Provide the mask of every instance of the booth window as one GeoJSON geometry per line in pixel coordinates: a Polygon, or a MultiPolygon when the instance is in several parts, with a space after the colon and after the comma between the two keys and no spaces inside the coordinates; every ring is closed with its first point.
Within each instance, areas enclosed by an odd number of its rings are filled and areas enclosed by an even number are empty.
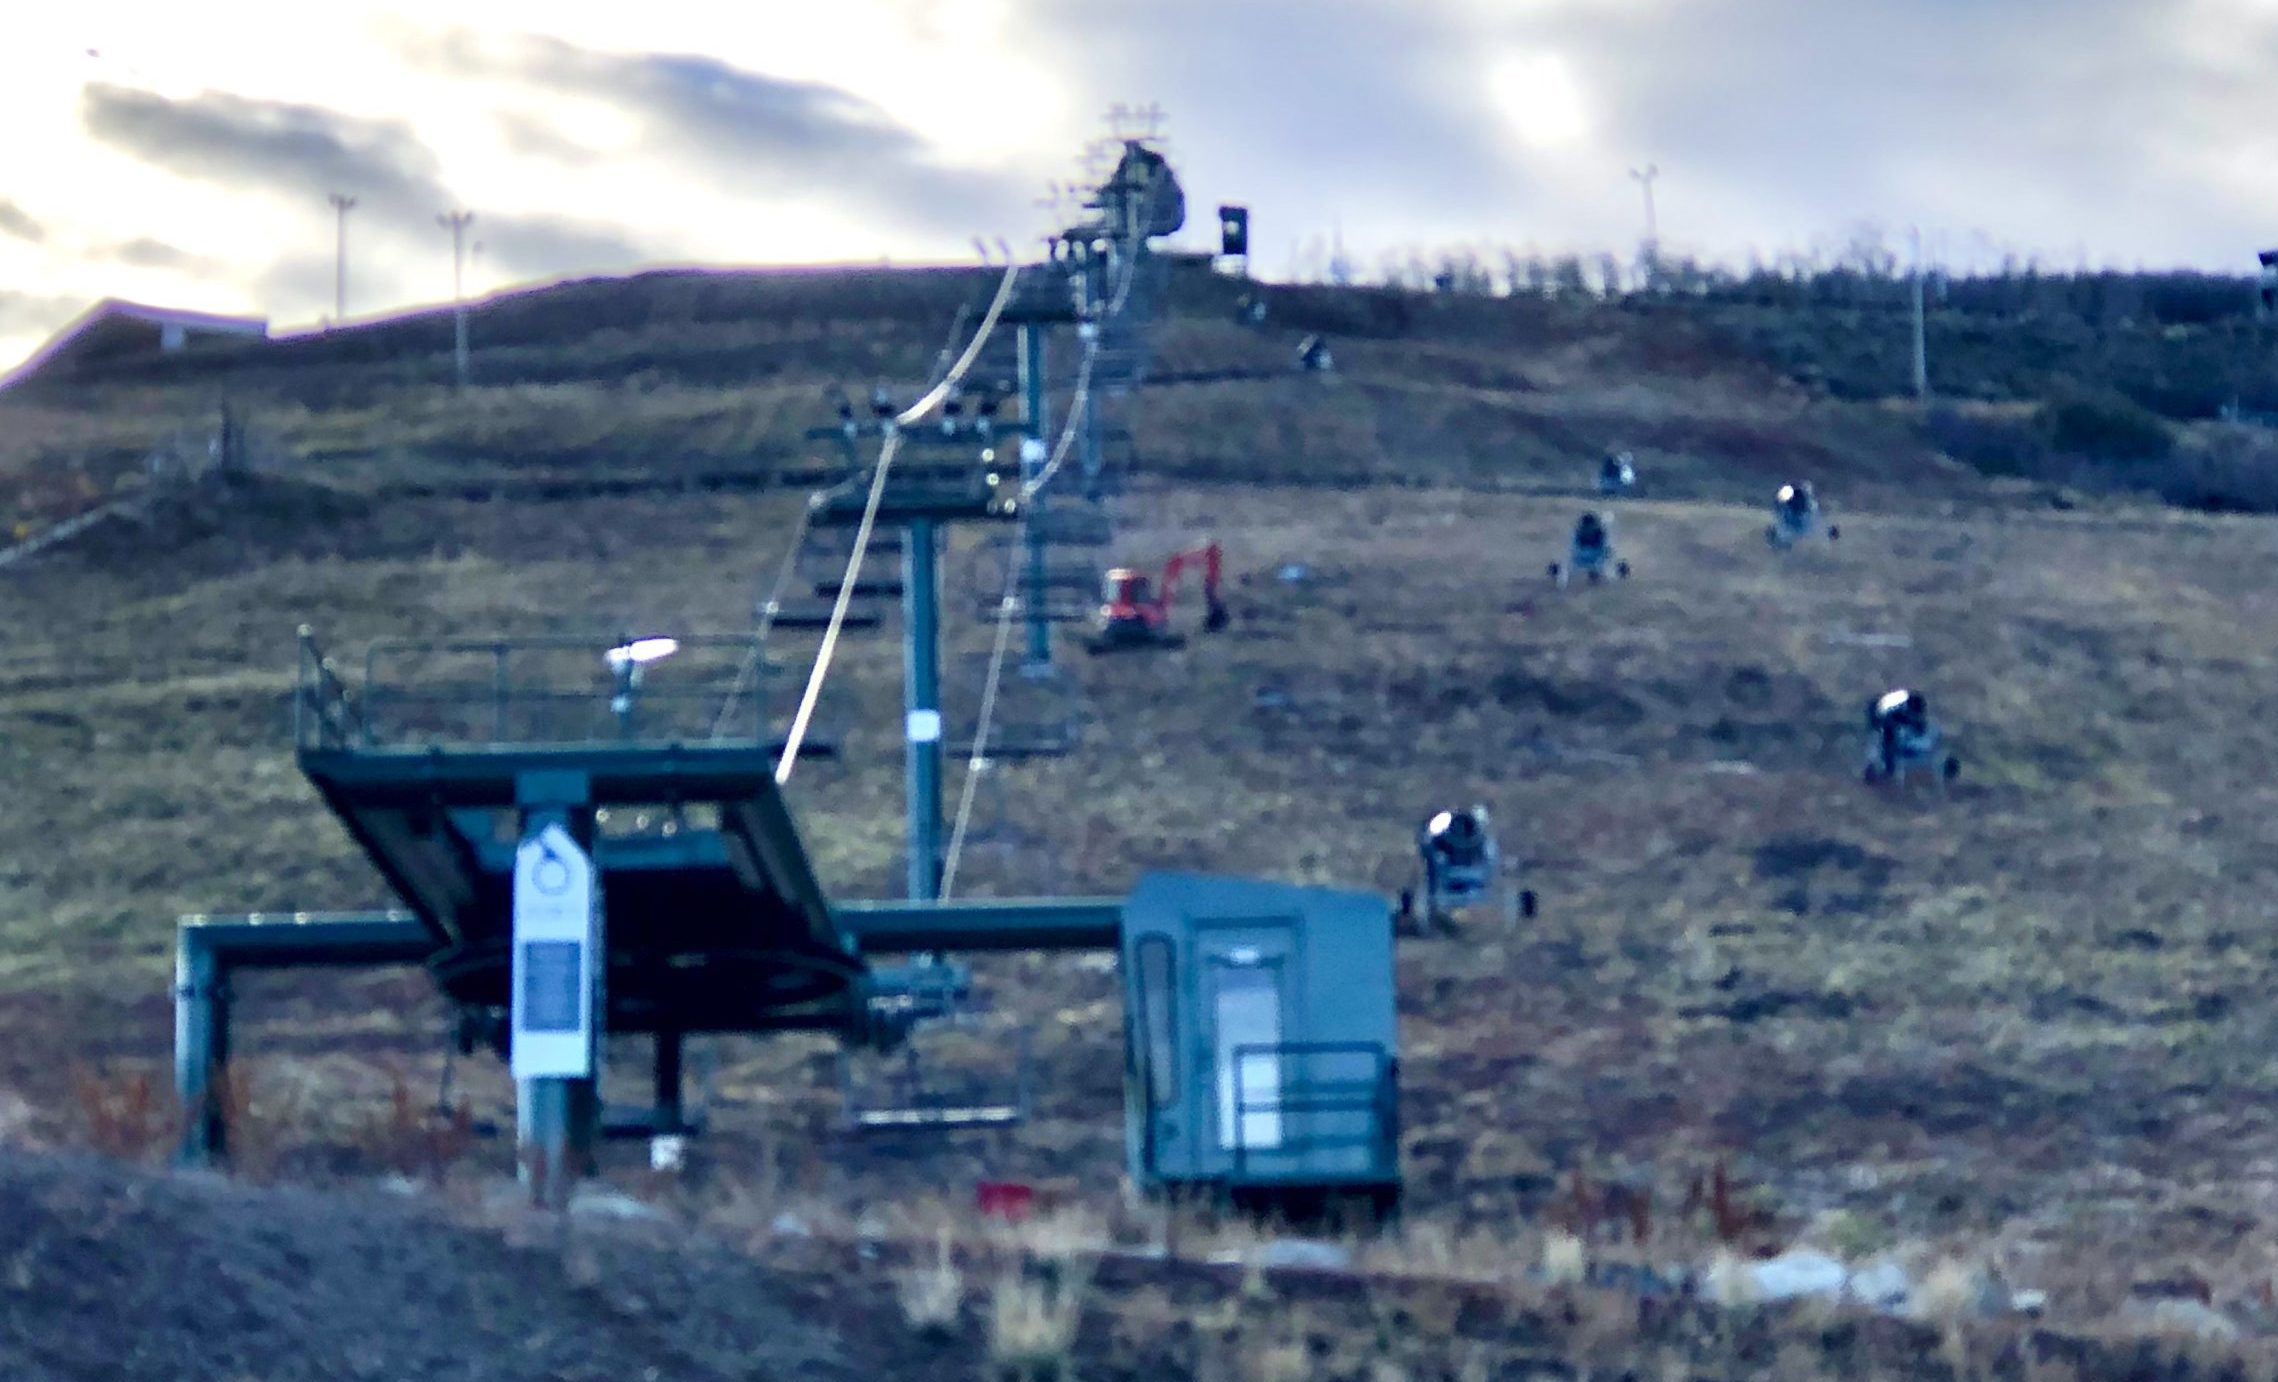
{"type": "Polygon", "coordinates": [[[1174,1024],[1174,960],[1171,942],[1164,936],[1148,936],[1139,941],[1136,951],[1142,1033],[1151,1102],[1157,1107],[1168,1107],[1177,1100],[1177,1049],[1174,1024]]]}

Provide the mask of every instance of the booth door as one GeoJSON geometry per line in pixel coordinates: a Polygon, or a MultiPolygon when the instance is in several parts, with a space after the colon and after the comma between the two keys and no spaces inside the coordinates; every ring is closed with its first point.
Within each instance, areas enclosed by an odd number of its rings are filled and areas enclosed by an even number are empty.
{"type": "Polygon", "coordinates": [[[1262,938],[1209,947],[1205,966],[1206,1003],[1215,1103],[1215,1126],[1219,1150],[1233,1154],[1238,1163],[1250,1154],[1280,1151],[1291,1133],[1283,1106],[1285,1046],[1288,1040],[1289,970],[1288,943],[1262,942],[1262,938]]]}

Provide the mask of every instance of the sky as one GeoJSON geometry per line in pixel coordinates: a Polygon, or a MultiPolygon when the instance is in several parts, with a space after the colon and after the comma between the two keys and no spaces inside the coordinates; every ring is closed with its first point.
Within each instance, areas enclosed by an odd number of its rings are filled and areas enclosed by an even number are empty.
{"type": "Polygon", "coordinates": [[[562,276],[688,263],[975,262],[974,237],[1030,250],[1052,223],[1050,186],[1084,181],[1083,148],[1106,133],[1110,106],[1152,107],[1192,208],[1183,243],[1212,244],[1219,201],[1252,207],[1254,267],[1267,276],[1320,272],[1335,244],[1365,273],[1416,250],[1634,251],[1645,229],[1645,167],[1664,251],[1727,261],[1841,247],[1871,225],[1902,255],[1915,227],[1931,259],[1964,268],[2014,253],[2047,263],[2252,270],[2254,251],[2278,243],[2278,0],[1129,0],[322,0],[91,0],[37,6],[14,0],[0,23],[0,366],[106,295],[311,327],[334,312],[338,219],[327,195],[346,193],[350,318],[450,300],[453,252],[440,212],[471,210],[469,293],[562,276]]]}

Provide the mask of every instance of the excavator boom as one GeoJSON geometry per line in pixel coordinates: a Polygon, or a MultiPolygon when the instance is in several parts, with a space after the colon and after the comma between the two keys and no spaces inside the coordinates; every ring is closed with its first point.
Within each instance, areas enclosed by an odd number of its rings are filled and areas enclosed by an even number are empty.
{"type": "Polygon", "coordinates": [[[1219,590],[1222,567],[1222,550],[1216,542],[1173,554],[1166,562],[1161,575],[1156,603],[1160,611],[1167,615],[1171,606],[1178,579],[1185,571],[1199,564],[1202,568],[1203,589],[1206,606],[1214,610],[1220,607],[1219,590]]]}

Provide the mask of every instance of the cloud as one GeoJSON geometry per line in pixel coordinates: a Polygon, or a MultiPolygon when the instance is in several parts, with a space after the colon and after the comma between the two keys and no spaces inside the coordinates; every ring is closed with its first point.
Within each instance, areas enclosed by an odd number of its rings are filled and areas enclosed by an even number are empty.
{"type": "MultiPolygon", "coordinates": [[[[438,255],[437,208],[459,204],[441,176],[438,158],[407,124],[368,119],[318,107],[209,92],[182,101],[120,87],[90,86],[85,94],[82,118],[90,134],[143,160],[194,179],[312,201],[321,193],[339,190],[357,198],[353,224],[360,249],[350,266],[349,309],[356,314],[379,302],[399,302],[429,280],[420,268],[438,255]]],[[[481,213],[474,229],[494,264],[513,276],[534,277],[627,267],[657,257],[657,247],[622,225],[557,213],[481,213]]],[[[292,255],[248,271],[261,301],[330,310],[335,266],[329,256],[292,255]]],[[[176,247],[141,237],[106,249],[106,257],[138,266],[188,268],[202,262],[176,247]]]]}
{"type": "Polygon", "coordinates": [[[379,218],[405,224],[448,202],[433,152],[403,122],[366,119],[310,105],[268,101],[211,91],[178,101],[146,91],[97,83],[84,88],[81,115],[87,133],[104,143],[183,176],[224,185],[257,187],[306,199],[337,190],[356,197],[360,208],[379,218]]]}
{"type": "Polygon", "coordinates": [[[1065,7],[1024,0],[1022,18],[1083,103],[1066,137],[1070,150],[1105,131],[1100,120],[1111,103],[1158,103],[1167,115],[1165,151],[1189,193],[1189,229],[1221,199],[1251,205],[1255,249],[1270,270],[1286,267],[1299,242],[1320,244],[1338,232],[1365,264],[1394,248],[1490,238],[1520,244],[1561,220],[1559,197],[1502,129],[1488,89],[1482,25],[1456,5],[1409,3],[1320,4],[1315,0],[1248,0],[1237,6],[1206,0],[1158,0],[1144,7],[1065,7]]]}
{"type": "MultiPolygon", "coordinates": [[[[303,303],[312,317],[320,312],[329,318],[335,300],[336,262],[333,256],[296,252],[281,256],[251,272],[251,289],[255,300],[268,304],[293,304],[293,312],[301,311],[303,303]]],[[[378,271],[382,279],[379,294],[373,291],[374,272],[358,265],[349,285],[355,302],[398,301],[409,286],[383,267],[378,271]]],[[[274,306],[270,315],[281,315],[274,306]]]]}
{"type": "MultiPolygon", "coordinates": [[[[726,173],[749,192],[857,203],[865,211],[889,210],[908,227],[964,233],[1001,226],[1019,215],[1027,197],[1018,181],[999,173],[954,167],[927,142],[868,101],[835,86],[758,74],[702,55],[604,53],[543,36],[491,36],[458,29],[439,36],[397,37],[403,55],[418,66],[456,78],[497,81],[606,105],[633,117],[642,129],[635,155],[726,173]]],[[[509,137],[554,154],[569,143],[532,117],[516,116],[506,126],[509,137]]]]}
{"type": "MultiPolygon", "coordinates": [[[[351,259],[347,281],[347,314],[352,319],[387,314],[447,299],[449,258],[446,252],[415,263],[402,256],[367,255],[351,259]]],[[[296,251],[240,271],[247,281],[249,300],[274,320],[331,320],[336,300],[336,260],[332,254],[296,251]]]]}
{"type": "Polygon", "coordinates": [[[1874,217],[1899,230],[1912,220],[2061,254],[2078,242],[2109,256],[2220,263],[2278,219],[2278,186],[2261,172],[2278,161],[2278,11],[2258,0],[2003,0],[1864,6],[1813,0],[1364,0],[1327,6],[1310,0],[1172,0],[1108,10],[1015,0],[1005,28],[1035,34],[1073,89],[1098,102],[1158,100],[1169,113],[1169,152],[1197,194],[1253,202],[1263,244],[1324,231],[1339,217],[1349,240],[1494,241],[1628,248],[1644,227],[1630,167],[1657,162],[1664,239],[1719,255],[1796,246],[1874,217]]]}
{"type": "Polygon", "coordinates": [[[1207,235],[1215,201],[1249,203],[1263,272],[1338,228],[1363,267],[1413,247],[1459,244],[1630,251],[1644,225],[1631,167],[1654,161],[1660,228],[1669,249],[1728,258],[1846,240],[1855,222],[1878,220],[1901,255],[1910,222],[1983,259],[2009,246],[2067,264],[2078,244],[2095,260],[2240,267],[2278,228],[2278,8],[2268,0],[1920,0],[1909,6],[1834,5],[1818,0],[1172,0],[1109,8],[1030,0],[944,8],[933,0],[872,0],[862,13],[879,41],[793,80],[706,55],[664,51],[675,21],[628,11],[617,52],[472,21],[432,31],[389,20],[317,98],[259,99],[259,88],[170,95],[101,82],[80,92],[81,139],[57,141],[54,187],[24,180],[5,189],[40,212],[0,199],[0,252],[98,296],[121,264],[195,272],[277,314],[332,307],[330,190],[360,198],[351,223],[350,308],[360,313],[446,293],[451,265],[436,211],[472,204],[485,255],[472,281],[635,266],[695,245],[755,257],[831,253],[854,238],[900,257],[963,251],[969,235],[1019,235],[1035,226],[1034,194],[1099,128],[1108,103],[1159,101],[1169,114],[1167,150],[1190,194],[1190,238],[1207,235]],[[865,86],[947,66],[898,69],[929,31],[1030,76],[1036,132],[999,139],[957,93],[865,86]],[[79,203],[67,178],[89,141],[259,205],[277,233],[229,240],[186,220],[216,199],[167,200],[159,174],[79,203]],[[230,245],[208,263],[178,246],[230,245]]]}
{"type": "Polygon", "coordinates": [[[538,117],[515,111],[502,111],[493,116],[509,152],[519,156],[545,160],[576,168],[588,167],[599,158],[598,152],[587,145],[560,134],[538,117]]]}
{"type": "Polygon", "coordinates": [[[2130,0],[1963,4],[1955,0],[1900,7],[1834,6],[1807,0],[1750,0],[1740,5],[1662,4],[1645,24],[1632,15],[1580,7],[1545,23],[1511,25],[1512,36],[1572,52],[1578,79],[1604,113],[1601,144],[1637,163],[1653,158],[1668,175],[1661,186],[1681,237],[1685,200],[1716,223],[1794,226],[1793,239],[1860,217],[1979,220],[2056,249],[2077,238],[2095,240],[2132,213],[2108,193],[2128,186],[2131,199],[2163,184],[2188,197],[2186,116],[2212,78],[2189,48],[2183,7],[2145,6],[2130,0]]]}
{"type": "Polygon", "coordinates": [[[761,159],[768,167],[807,173],[822,172],[844,159],[908,159],[922,152],[922,142],[870,104],[835,87],[754,74],[705,56],[601,53],[542,36],[488,37],[460,29],[435,39],[405,39],[406,54],[423,65],[460,77],[501,79],[600,100],[649,119],[666,132],[726,146],[737,154],[761,159]]]}
{"type": "Polygon", "coordinates": [[[13,202],[5,199],[0,199],[0,234],[35,244],[43,243],[48,238],[45,226],[13,202]]]}
{"type": "Polygon", "coordinates": [[[83,299],[55,295],[0,289],[0,336],[36,335],[50,332],[92,305],[83,299]]]}
{"type": "Polygon", "coordinates": [[[106,257],[134,267],[191,270],[200,270],[212,267],[214,261],[151,237],[139,237],[106,247],[103,252],[106,257]]]}
{"type": "Polygon", "coordinates": [[[561,272],[570,265],[581,271],[609,271],[626,269],[659,258],[658,250],[644,239],[620,227],[540,215],[478,217],[471,231],[492,261],[513,275],[536,277],[561,272]]]}

